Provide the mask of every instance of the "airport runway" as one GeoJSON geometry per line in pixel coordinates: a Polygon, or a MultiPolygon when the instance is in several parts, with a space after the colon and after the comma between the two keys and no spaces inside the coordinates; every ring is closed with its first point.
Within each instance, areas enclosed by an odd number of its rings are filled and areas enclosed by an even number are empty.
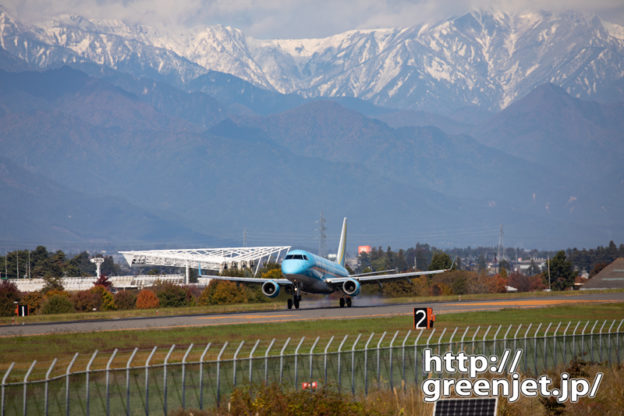
{"type": "Polygon", "coordinates": [[[273,323],[303,320],[334,319],[349,319],[411,315],[414,307],[432,307],[436,314],[482,311],[493,311],[508,308],[535,308],[568,304],[624,302],[624,291],[615,293],[582,293],[572,296],[532,297],[503,300],[463,301],[433,303],[386,304],[382,298],[354,298],[354,307],[341,309],[336,306],[337,300],[302,301],[302,308],[298,310],[281,310],[257,312],[172,316],[84,321],[43,323],[37,323],[22,325],[0,325],[0,337],[28,336],[46,334],[125,330],[163,329],[186,327],[256,323],[273,323]]]}

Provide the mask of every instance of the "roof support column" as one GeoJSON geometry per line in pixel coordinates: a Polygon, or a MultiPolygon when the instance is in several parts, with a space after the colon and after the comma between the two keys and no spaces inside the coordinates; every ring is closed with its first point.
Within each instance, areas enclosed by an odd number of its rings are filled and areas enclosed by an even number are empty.
{"type": "Polygon", "coordinates": [[[185,277],[185,285],[188,285],[190,280],[190,272],[189,263],[187,260],[186,264],[185,277]]]}

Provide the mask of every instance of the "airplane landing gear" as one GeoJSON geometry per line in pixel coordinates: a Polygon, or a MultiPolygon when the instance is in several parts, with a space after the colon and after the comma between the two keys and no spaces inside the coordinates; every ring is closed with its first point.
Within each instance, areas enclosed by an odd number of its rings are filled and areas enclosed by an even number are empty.
{"type": "Polygon", "coordinates": [[[301,295],[299,294],[299,290],[297,286],[296,285],[293,289],[293,293],[292,298],[289,298],[287,302],[287,306],[289,310],[293,308],[293,305],[295,309],[299,309],[301,299],[301,295]]]}
{"type": "Polygon", "coordinates": [[[339,302],[340,306],[340,308],[344,308],[345,304],[345,300],[344,297],[341,297],[339,302]]]}
{"type": "Polygon", "coordinates": [[[340,306],[340,308],[344,308],[345,306],[350,307],[352,306],[352,302],[351,297],[341,297],[339,302],[340,306]]]}
{"type": "Polygon", "coordinates": [[[346,305],[347,307],[351,307],[352,305],[352,299],[349,297],[347,297],[346,300],[346,305]]]}

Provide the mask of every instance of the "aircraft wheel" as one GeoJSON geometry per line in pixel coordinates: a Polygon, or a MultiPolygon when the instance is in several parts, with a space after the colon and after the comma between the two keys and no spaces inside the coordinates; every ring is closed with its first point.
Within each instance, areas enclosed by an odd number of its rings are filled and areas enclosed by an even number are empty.
{"type": "Polygon", "coordinates": [[[300,304],[299,299],[298,297],[294,299],[294,307],[297,309],[299,309],[300,304]]]}
{"type": "Polygon", "coordinates": [[[346,298],[346,305],[347,307],[351,307],[352,305],[352,301],[350,297],[346,298]]]}
{"type": "Polygon", "coordinates": [[[345,304],[345,300],[344,298],[340,298],[340,308],[344,308],[345,304]]]}
{"type": "Polygon", "coordinates": [[[292,309],[293,305],[293,300],[289,298],[287,302],[287,305],[289,310],[292,309]]]}

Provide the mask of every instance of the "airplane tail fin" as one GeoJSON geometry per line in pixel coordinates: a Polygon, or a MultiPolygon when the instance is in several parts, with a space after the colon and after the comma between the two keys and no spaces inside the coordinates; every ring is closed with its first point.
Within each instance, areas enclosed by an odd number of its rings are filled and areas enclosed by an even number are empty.
{"type": "Polygon", "coordinates": [[[346,239],[347,225],[347,220],[346,216],[343,220],[343,223],[341,233],[340,240],[338,248],[337,257],[336,261],[342,266],[344,266],[345,262],[346,239]]]}

